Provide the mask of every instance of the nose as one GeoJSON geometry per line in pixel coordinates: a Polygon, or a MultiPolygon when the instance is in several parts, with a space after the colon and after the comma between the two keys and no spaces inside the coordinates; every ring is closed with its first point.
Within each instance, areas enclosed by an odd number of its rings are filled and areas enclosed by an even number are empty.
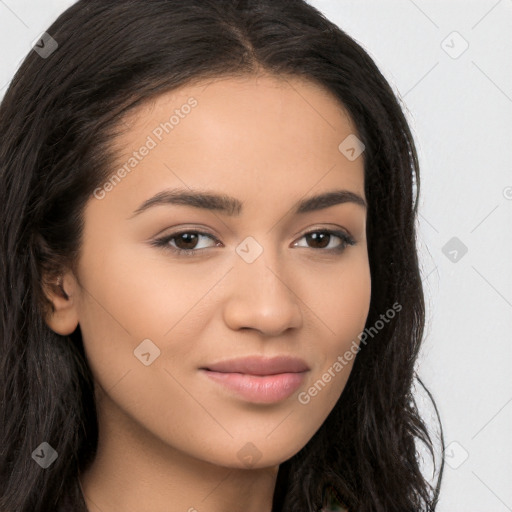
{"type": "Polygon", "coordinates": [[[298,328],[302,326],[302,313],[298,287],[300,280],[289,272],[274,258],[267,257],[269,251],[265,251],[256,259],[250,263],[241,258],[236,258],[235,267],[230,271],[229,286],[225,289],[228,296],[224,304],[223,318],[226,324],[233,330],[246,329],[256,330],[267,336],[277,336],[291,328],[298,328]]]}

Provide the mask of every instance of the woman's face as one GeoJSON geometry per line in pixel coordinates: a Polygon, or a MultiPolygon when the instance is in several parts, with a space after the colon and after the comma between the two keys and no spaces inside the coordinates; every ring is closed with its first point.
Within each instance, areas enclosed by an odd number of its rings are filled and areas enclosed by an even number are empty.
{"type": "Polygon", "coordinates": [[[63,283],[73,302],[73,314],[80,327],[87,357],[99,391],[98,419],[115,418],[115,433],[135,429],[158,447],[171,447],[196,458],[227,467],[265,467],[279,464],[299,451],[321,426],[343,391],[354,361],[346,352],[354,353],[369,310],[371,286],[366,237],[366,207],[346,195],[335,201],[312,201],[298,212],[298,204],[320,194],[345,190],[365,200],[363,156],[354,142],[355,127],[333,97],[311,82],[261,76],[244,78],[225,78],[181,88],[133,111],[123,124],[127,131],[114,142],[118,157],[109,181],[101,184],[86,206],[83,246],[76,279],[68,275],[63,283]],[[291,357],[301,359],[292,366],[238,366],[213,369],[216,364],[251,356],[258,358],[291,357]],[[226,198],[235,204],[224,209],[220,199],[185,201],[176,192],[192,195],[200,193],[226,198]],[[164,192],[170,195],[143,206],[149,199],[164,192]],[[347,244],[343,236],[353,237],[354,245],[347,244]]]}

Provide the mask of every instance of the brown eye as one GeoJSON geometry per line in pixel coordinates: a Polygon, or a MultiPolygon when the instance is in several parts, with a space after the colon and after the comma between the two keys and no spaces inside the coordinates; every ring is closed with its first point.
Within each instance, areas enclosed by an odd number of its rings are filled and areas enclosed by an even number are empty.
{"type": "MultiPolygon", "coordinates": [[[[213,247],[223,245],[214,236],[206,233],[190,230],[171,234],[156,240],[152,242],[152,245],[173,251],[179,256],[193,256],[201,254],[203,250],[213,247]],[[197,247],[202,237],[210,239],[215,243],[209,247],[197,247]]],[[[355,245],[355,240],[350,236],[342,231],[325,230],[319,230],[311,231],[300,237],[308,242],[306,248],[317,250],[317,252],[336,253],[341,253],[350,245],[355,245]],[[334,243],[334,246],[328,247],[334,243]]],[[[304,247],[297,244],[293,247],[304,247]]]]}
{"type": "Polygon", "coordinates": [[[186,250],[195,249],[199,238],[197,233],[190,233],[186,232],[188,233],[183,233],[178,235],[173,238],[178,249],[182,250],[186,250]]]}
{"type": "Polygon", "coordinates": [[[197,247],[199,241],[204,237],[216,242],[212,247],[221,244],[213,236],[207,233],[190,230],[171,234],[156,240],[151,244],[157,247],[165,248],[177,253],[179,255],[194,255],[197,253],[201,253],[203,249],[207,249],[209,247],[197,247]]]}
{"type": "Polygon", "coordinates": [[[317,230],[315,231],[311,231],[305,234],[302,238],[306,239],[309,248],[323,250],[326,252],[340,252],[350,245],[355,245],[355,240],[350,236],[342,231],[322,230],[317,230]],[[342,241],[337,243],[334,247],[328,247],[335,238],[342,241]]]}
{"type": "Polygon", "coordinates": [[[328,233],[324,232],[316,232],[305,235],[308,241],[313,244],[313,248],[318,248],[322,249],[328,246],[332,235],[328,233]]]}

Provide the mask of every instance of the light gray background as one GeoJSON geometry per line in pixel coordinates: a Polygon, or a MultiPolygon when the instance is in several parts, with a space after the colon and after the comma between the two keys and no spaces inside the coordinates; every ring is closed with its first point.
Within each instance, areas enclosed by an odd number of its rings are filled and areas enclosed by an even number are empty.
{"type": "MultiPolygon", "coordinates": [[[[512,382],[509,369],[511,364],[512,288],[511,212],[512,208],[512,79],[511,56],[512,0],[449,1],[445,0],[309,0],[312,4],[359,42],[372,56],[401,99],[416,139],[422,172],[419,228],[419,245],[427,305],[427,326],[424,346],[417,370],[434,395],[442,417],[447,445],[445,474],[439,512],[472,511],[512,512],[512,382]],[[446,245],[455,236],[455,246],[446,245]],[[463,255],[462,244],[468,248],[463,255]]],[[[18,66],[37,38],[73,0],[0,0],[0,99],[18,66]]]]}

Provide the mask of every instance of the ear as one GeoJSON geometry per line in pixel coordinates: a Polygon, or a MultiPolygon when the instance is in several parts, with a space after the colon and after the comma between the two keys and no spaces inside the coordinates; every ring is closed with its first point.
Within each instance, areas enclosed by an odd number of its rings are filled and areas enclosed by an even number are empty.
{"type": "Polygon", "coordinates": [[[63,335],[68,335],[72,333],[78,325],[77,294],[78,288],[77,283],[70,271],[49,282],[44,285],[45,294],[52,304],[54,311],[49,311],[45,317],[45,321],[49,328],[58,334],[63,335]]]}

